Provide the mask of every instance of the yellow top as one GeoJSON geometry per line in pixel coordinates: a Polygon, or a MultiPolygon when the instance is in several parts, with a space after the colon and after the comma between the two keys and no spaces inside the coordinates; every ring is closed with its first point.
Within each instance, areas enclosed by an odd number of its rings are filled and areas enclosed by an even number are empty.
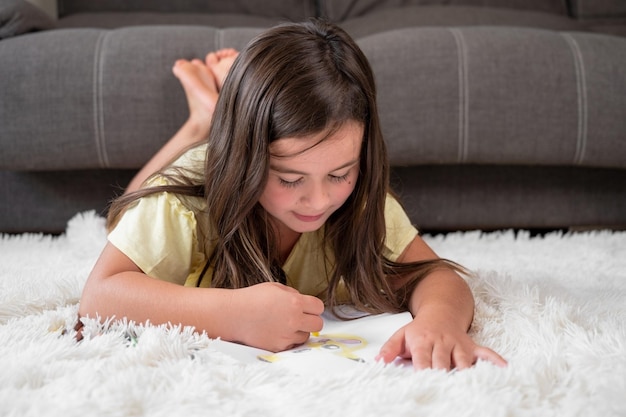
{"type": "MultiPolygon", "coordinates": [[[[142,198],[128,209],[108,237],[109,241],[127,256],[145,273],[154,278],[186,286],[196,286],[209,256],[215,248],[215,240],[206,215],[206,204],[203,199],[162,192],[142,198]]],[[[284,264],[283,269],[287,278],[287,284],[304,294],[320,296],[325,292],[328,282],[327,271],[332,271],[332,266],[327,263],[333,259],[332,254],[324,252],[322,237],[323,230],[302,234],[284,264]]],[[[397,201],[389,195],[386,200],[385,215],[387,231],[384,256],[395,261],[416,235],[417,231],[397,201]]],[[[188,168],[198,176],[202,173],[206,144],[192,149],[180,157],[172,166],[188,168]]],[[[163,185],[168,183],[164,176],[151,180],[150,185],[163,185]]],[[[204,287],[210,286],[210,268],[200,283],[204,287]]],[[[339,289],[337,294],[340,301],[347,302],[345,290],[339,289]]]]}

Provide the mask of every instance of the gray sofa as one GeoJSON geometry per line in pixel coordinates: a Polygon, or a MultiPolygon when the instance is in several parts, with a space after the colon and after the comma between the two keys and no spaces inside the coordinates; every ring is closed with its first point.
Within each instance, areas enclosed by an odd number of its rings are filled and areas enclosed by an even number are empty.
{"type": "Polygon", "coordinates": [[[174,133],[188,115],[183,92],[170,70],[176,58],[202,57],[209,51],[224,47],[242,48],[259,31],[283,21],[300,21],[316,15],[338,23],[354,36],[372,64],[377,79],[381,120],[393,167],[393,182],[416,225],[427,231],[512,228],[544,229],[561,228],[624,228],[626,224],[626,2],[620,0],[291,0],[184,1],[58,0],[59,19],[52,19],[22,0],[5,0],[0,10],[0,232],[63,232],[67,220],[77,212],[92,209],[104,214],[108,201],[121,191],[136,170],[174,133]]]}

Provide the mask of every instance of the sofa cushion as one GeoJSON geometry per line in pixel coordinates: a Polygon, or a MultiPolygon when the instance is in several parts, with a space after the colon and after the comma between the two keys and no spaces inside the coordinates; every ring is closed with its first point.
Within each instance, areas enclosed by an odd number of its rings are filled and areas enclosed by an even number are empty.
{"type": "Polygon", "coordinates": [[[626,39],[580,32],[556,32],[532,29],[488,27],[462,28],[409,28],[390,31],[359,39],[359,43],[370,61],[376,76],[381,124],[388,144],[390,157],[394,165],[410,165],[434,163],[566,165],[579,165],[601,167],[626,167],[626,144],[623,135],[626,130],[626,76],[623,70],[626,66],[626,39]]]}
{"type": "Polygon", "coordinates": [[[247,14],[265,17],[278,18],[291,21],[300,21],[315,15],[316,8],[314,0],[186,0],[88,0],[58,0],[59,17],[64,17],[70,14],[84,12],[141,12],[145,11],[158,12],[214,13],[237,14],[247,14]]]}
{"type": "Polygon", "coordinates": [[[187,107],[183,90],[171,70],[176,59],[203,57],[209,52],[224,47],[243,48],[250,39],[264,29],[258,28],[243,28],[219,29],[206,27],[158,26],[141,26],[114,30],[82,29],[64,29],[21,36],[0,43],[0,56],[21,56],[20,60],[10,60],[1,66],[0,89],[4,93],[0,105],[0,124],[3,136],[0,142],[0,169],[43,170],[106,168],[138,168],[170,138],[187,117],[187,107]]]}
{"type": "Polygon", "coordinates": [[[275,18],[243,14],[205,13],[184,13],[180,12],[174,13],[144,12],[104,12],[92,13],[87,12],[68,15],[58,21],[58,27],[65,28],[98,28],[111,29],[132,26],[165,25],[188,25],[207,26],[219,28],[230,27],[270,27],[282,22],[281,18],[275,18]]]}
{"type": "Polygon", "coordinates": [[[567,0],[318,0],[320,3],[320,11],[323,16],[334,22],[342,22],[352,18],[361,16],[382,10],[408,7],[413,6],[431,6],[435,5],[452,6],[477,6],[521,10],[527,10],[567,15],[567,0]]]}
{"type": "Polygon", "coordinates": [[[51,18],[38,8],[23,0],[3,0],[0,4],[0,39],[8,38],[30,32],[48,29],[55,27],[55,23],[51,18]]]}

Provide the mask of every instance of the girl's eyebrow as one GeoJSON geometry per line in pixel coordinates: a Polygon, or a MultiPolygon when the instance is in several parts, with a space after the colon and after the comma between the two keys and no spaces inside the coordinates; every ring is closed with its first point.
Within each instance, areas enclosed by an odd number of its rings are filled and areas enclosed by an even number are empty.
{"type": "MultiPolygon", "coordinates": [[[[308,175],[308,173],[294,169],[278,166],[274,164],[270,164],[270,169],[276,172],[284,174],[289,174],[308,175]]],[[[334,172],[354,165],[359,162],[359,157],[346,163],[330,171],[330,172],[334,172]]]]}

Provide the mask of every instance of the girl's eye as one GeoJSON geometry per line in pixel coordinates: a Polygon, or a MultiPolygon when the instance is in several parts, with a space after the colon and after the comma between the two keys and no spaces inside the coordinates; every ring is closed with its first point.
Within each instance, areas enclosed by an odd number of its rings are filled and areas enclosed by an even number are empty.
{"type": "Polygon", "coordinates": [[[349,172],[341,176],[337,176],[331,175],[330,176],[331,181],[338,183],[340,183],[346,181],[348,177],[349,173],[349,172]]]}
{"type": "Polygon", "coordinates": [[[296,187],[302,180],[302,178],[300,178],[294,181],[288,181],[281,178],[279,178],[280,184],[285,187],[290,188],[296,187]]]}
{"type": "MultiPolygon", "coordinates": [[[[279,178],[280,185],[285,187],[288,188],[293,188],[299,185],[300,185],[304,178],[300,178],[294,181],[289,181],[282,178],[279,178]]],[[[339,183],[343,182],[347,180],[349,175],[349,172],[341,176],[329,175],[330,182],[331,181],[335,183],[339,183]]]]}

